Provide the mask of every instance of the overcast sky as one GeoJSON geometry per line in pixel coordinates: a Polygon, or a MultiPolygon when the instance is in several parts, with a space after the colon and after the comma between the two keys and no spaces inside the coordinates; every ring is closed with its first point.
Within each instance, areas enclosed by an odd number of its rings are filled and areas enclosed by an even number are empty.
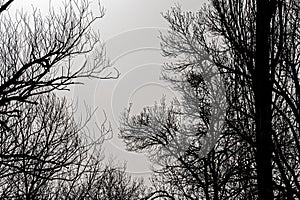
{"type": "MultiPolygon", "coordinates": [[[[139,112],[143,106],[153,105],[154,101],[159,101],[164,93],[171,98],[174,94],[172,92],[160,78],[161,65],[165,60],[160,56],[159,31],[165,31],[168,25],[161,15],[161,13],[165,12],[177,3],[181,5],[184,10],[195,10],[201,6],[201,1],[197,0],[183,0],[179,1],[167,0],[102,0],[102,4],[106,9],[106,14],[100,24],[100,29],[106,44],[108,56],[115,62],[115,66],[120,70],[121,74],[120,78],[115,81],[106,81],[97,85],[95,97],[95,102],[102,108],[108,108],[107,113],[110,118],[117,123],[113,124],[117,126],[119,115],[131,102],[133,112],[139,112]],[[105,91],[108,96],[103,96],[101,91],[105,91]]],[[[124,150],[124,146],[121,141],[117,139],[117,130],[114,134],[114,138],[105,145],[107,152],[112,153],[117,156],[117,160],[127,160],[128,172],[138,175],[145,176],[149,174],[149,164],[143,155],[128,152],[124,150]]]]}
{"type": "MultiPolygon", "coordinates": [[[[76,98],[81,106],[84,102],[91,106],[91,108],[98,108],[93,121],[100,123],[103,119],[103,110],[104,110],[114,129],[114,133],[113,138],[105,143],[105,149],[106,157],[112,156],[121,162],[127,161],[127,171],[134,175],[147,177],[149,174],[149,164],[145,156],[138,154],[126,151],[123,144],[118,138],[118,128],[119,115],[124,109],[128,107],[129,103],[133,103],[133,112],[139,112],[141,108],[148,105],[152,105],[155,101],[159,101],[164,93],[171,99],[174,95],[172,91],[160,78],[160,72],[161,66],[165,60],[160,56],[159,41],[159,31],[164,32],[168,25],[161,15],[162,12],[166,12],[169,8],[177,3],[181,5],[184,10],[196,11],[204,1],[198,0],[182,0],[178,1],[170,0],[102,0],[101,3],[106,10],[104,18],[97,22],[96,26],[100,31],[102,38],[106,45],[107,55],[115,66],[121,73],[119,79],[102,81],[93,80],[87,81],[84,86],[78,86],[73,89],[68,96],[76,98]]],[[[42,0],[16,0],[13,9],[17,7],[19,8],[30,9],[32,5],[46,12],[50,1],[42,0]]],[[[56,6],[60,4],[61,0],[52,0],[52,4],[56,6]]]]}

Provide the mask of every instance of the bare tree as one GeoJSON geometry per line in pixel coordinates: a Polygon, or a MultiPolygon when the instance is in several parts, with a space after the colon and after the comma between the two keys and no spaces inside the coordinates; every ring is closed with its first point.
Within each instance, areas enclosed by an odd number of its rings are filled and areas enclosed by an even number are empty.
{"type": "MultiPolygon", "coordinates": [[[[206,87],[203,81],[196,86],[195,81],[191,81],[189,76],[184,75],[181,81],[175,82],[177,90],[184,93],[182,102],[175,101],[171,106],[167,106],[164,100],[159,104],[156,104],[152,107],[147,107],[138,115],[131,116],[130,111],[124,113],[121,122],[120,136],[126,144],[129,151],[147,152],[154,165],[154,171],[153,184],[157,186],[149,199],[153,199],[160,197],[164,197],[173,199],[252,199],[256,189],[253,183],[255,182],[254,163],[254,148],[245,141],[241,136],[236,133],[237,130],[225,127],[220,136],[214,144],[213,149],[209,149],[206,156],[200,153],[205,148],[210,145],[204,142],[208,134],[210,119],[210,110],[209,101],[204,91],[206,87]]],[[[248,131],[243,128],[244,134],[248,131]]],[[[180,75],[177,72],[177,80],[180,75]]]]}
{"type": "Polygon", "coordinates": [[[132,180],[125,172],[125,167],[120,167],[103,164],[101,149],[105,134],[111,130],[105,130],[105,123],[99,130],[101,135],[97,138],[93,138],[86,126],[93,113],[88,113],[86,121],[78,122],[74,120],[74,108],[63,98],[57,98],[53,92],[59,90],[68,90],[70,85],[80,83],[80,78],[94,78],[109,79],[118,77],[118,71],[112,72],[106,60],[104,50],[97,32],[92,30],[92,24],[97,20],[103,17],[103,9],[99,5],[99,12],[96,17],[90,10],[90,1],[66,1],[63,7],[57,13],[51,6],[47,16],[43,16],[37,9],[29,15],[18,10],[14,17],[7,10],[14,0],[8,1],[0,1],[0,30],[1,34],[0,45],[0,66],[1,70],[0,77],[0,166],[0,193],[1,199],[133,199],[138,199],[144,184],[138,180],[132,180]]]}
{"type": "Polygon", "coordinates": [[[115,164],[109,163],[104,169],[94,185],[90,193],[91,199],[108,200],[112,199],[117,200],[134,200],[141,199],[146,192],[146,188],[144,185],[142,180],[132,179],[126,172],[126,166],[120,167],[113,165],[115,164]]]}
{"type": "MultiPolygon", "coordinates": [[[[184,95],[197,98],[184,99],[182,104],[193,112],[176,108],[170,110],[162,108],[160,113],[150,109],[134,117],[126,116],[122,122],[121,135],[131,150],[139,151],[148,150],[154,157],[163,158],[162,164],[164,168],[159,176],[163,184],[169,183],[168,192],[177,187],[178,196],[184,196],[188,199],[204,198],[209,199],[268,199],[292,199],[299,198],[299,119],[299,49],[299,1],[279,1],[266,3],[263,9],[271,8],[265,15],[256,13],[263,8],[254,1],[250,0],[233,1],[229,0],[211,1],[211,6],[203,6],[198,13],[182,12],[178,7],[171,10],[165,16],[170,25],[170,30],[166,36],[162,36],[162,49],[165,56],[176,57],[176,62],[165,66],[166,73],[181,77],[188,77],[182,81],[171,79],[172,83],[181,86],[189,82],[191,86],[198,90],[199,79],[195,73],[207,62],[216,66],[223,79],[226,91],[226,99],[228,103],[224,129],[214,149],[209,153],[205,159],[186,159],[194,153],[201,150],[202,146],[195,146],[202,138],[194,137],[197,131],[190,137],[191,141],[190,147],[195,151],[180,151],[186,158],[181,162],[176,146],[172,141],[190,133],[188,130],[181,131],[180,113],[190,113],[185,115],[185,119],[200,113],[204,114],[197,120],[210,119],[211,110],[207,106],[208,112],[203,110],[198,102],[206,103],[202,98],[206,95],[205,91],[198,97],[193,94],[195,90],[177,87],[184,95]],[[176,155],[156,153],[161,149],[168,149],[176,155]],[[257,43],[261,40],[260,45],[266,45],[257,52],[257,43]],[[144,115],[149,115],[150,123],[138,123],[148,118],[144,115]],[[195,181],[200,193],[195,193],[195,181]],[[186,172],[189,168],[193,169],[188,176],[186,172]],[[170,112],[171,116],[171,122],[167,120],[170,112]],[[270,30],[263,28],[267,23],[270,30]],[[152,123],[157,119],[163,119],[156,123],[152,123]],[[206,159],[207,165],[203,164],[206,159]],[[185,179],[181,177],[190,177],[185,179]]],[[[199,127],[200,131],[207,132],[207,126],[202,126],[198,123],[194,124],[193,131],[199,127]]]]}
{"type": "Polygon", "coordinates": [[[73,114],[73,110],[67,104],[66,99],[60,100],[52,94],[49,94],[38,98],[38,105],[23,106],[23,111],[20,117],[14,120],[10,119],[10,130],[1,130],[1,171],[1,189],[3,198],[41,199],[70,192],[78,187],[83,187],[83,189],[89,189],[80,181],[93,179],[100,171],[100,163],[102,159],[99,149],[103,140],[103,135],[97,140],[91,140],[82,126],[74,121],[73,114]]]}
{"type": "Polygon", "coordinates": [[[106,132],[104,132],[97,138],[91,138],[90,134],[85,127],[85,121],[82,125],[74,121],[74,110],[71,106],[67,104],[66,99],[60,99],[52,94],[41,96],[38,100],[38,105],[24,106],[21,119],[11,120],[12,124],[9,131],[2,130],[1,145],[0,165],[1,169],[0,185],[1,198],[6,199],[117,199],[137,199],[142,192],[143,184],[141,181],[131,179],[125,172],[125,166],[121,168],[111,164],[105,165],[102,161],[104,156],[101,152],[101,148],[106,132]]]}
{"type": "MultiPolygon", "coordinates": [[[[5,126],[10,117],[18,115],[21,105],[25,103],[36,103],[35,97],[41,94],[48,93],[55,90],[67,90],[69,85],[80,83],[78,79],[83,77],[92,78],[116,78],[119,74],[112,74],[106,71],[107,65],[104,53],[103,46],[100,41],[99,33],[92,29],[92,24],[97,20],[103,17],[104,13],[103,9],[99,5],[99,13],[95,16],[90,10],[90,2],[83,0],[81,1],[67,1],[58,13],[53,7],[50,7],[48,16],[43,16],[38,10],[34,10],[30,15],[19,11],[13,16],[8,12],[2,12],[0,16],[0,29],[1,35],[0,44],[1,48],[0,53],[1,72],[0,77],[0,103],[1,125],[5,126]]],[[[2,9],[6,9],[8,4],[14,1],[9,1],[6,3],[2,3],[2,9]]]]}
{"type": "Polygon", "coordinates": [[[298,83],[299,85],[298,36],[299,1],[286,1],[270,1],[266,2],[242,1],[235,3],[232,1],[214,1],[213,5],[216,11],[210,15],[210,24],[208,27],[223,36],[228,46],[228,49],[233,49],[232,54],[237,65],[234,67],[226,65],[226,62],[215,62],[222,67],[239,74],[248,80],[249,84],[242,85],[248,87],[253,93],[254,113],[256,124],[255,148],[257,153],[255,157],[256,161],[256,166],[258,186],[258,194],[260,199],[273,198],[273,194],[278,199],[284,198],[293,199],[296,195],[299,199],[299,187],[296,180],[299,169],[299,165],[295,164],[299,159],[299,148],[291,147],[291,143],[296,145],[299,137],[299,132],[296,127],[300,124],[297,122],[299,106],[295,106],[299,95],[298,83]],[[288,162],[279,159],[278,151],[281,152],[281,148],[286,149],[285,153],[279,153],[284,157],[295,153],[288,162]],[[293,110],[288,119],[283,112],[279,113],[277,112],[284,108],[288,110],[293,110]],[[284,187],[277,186],[279,185],[273,181],[279,178],[281,181],[280,186],[284,182],[284,187]],[[291,138],[285,140],[278,145],[279,138],[291,138]],[[285,118],[285,126],[282,122],[282,118],[285,118]],[[281,122],[281,126],[275,125],[281,122]],[[244,11],[241,14],[238,10],[244,11]],[[293,165],[292,170],[289,165],[293,165]],[[268,8],[268,12],[264,11],[268,8]],[[294,178],[286,178],[290,176],[294,178]]]}

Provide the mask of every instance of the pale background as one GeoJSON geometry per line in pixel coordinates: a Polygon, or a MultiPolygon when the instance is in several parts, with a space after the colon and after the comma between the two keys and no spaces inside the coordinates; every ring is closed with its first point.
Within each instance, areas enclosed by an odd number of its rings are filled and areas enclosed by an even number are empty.
{"type": "MultiPolygon", "coordinates": [[[[170,99],[176,95],[169,87],[166,83],[160,80],[160,72],[161,66],[166,60],[161,55],[159,42],[159,31],[164,32],[168,25],[161,15],[161,13],[166,11],[176,4],[181,5],[183,10],[196,11],[205,0],[102,0],[101,4],[106,10],[104,18],[99,21],[95,24],[95,28],[99,29],[106,47],[107,55],[114,65],[121,73],[119,79],[115,80],[86,80],[84,86],[75,86],[70,92],[66,94],[69,98],[78,102],[78,117],[83,113],[85,103],[93,109],[97,109],[93,118],[89,124],[90,128],[97,134],[97,130],[94,125],[97,121],[100,125],[103,120],[103,111],[105,111],[108,119],[111,123],[114,131],[111,139],[105,142],[103,149],[107,159],[112,158],[120,163],[127,162],[127,171],[134,176],[139,176],[148,177],[150,173],[149,168],[150,164],[144,155],[126,151],[124,146],[118,137],[119,115],[131,102],[133,113],[138,113],[143,106],[152,105],[155,101],[159,101],[164,93],[170,99]]],[[[16,0],[12,5],[11,10],[23,8],[25,10],[32,11],[32,6],[41,9],[45,14],[50,1],[42,0],[16,0]]],[[[55,6],[60,6],[61,0],[52,0],[51,4],[55,6]]],[[[97,3],[91,2],[96,4],[93,8],[97,7],[97,3]]]]}

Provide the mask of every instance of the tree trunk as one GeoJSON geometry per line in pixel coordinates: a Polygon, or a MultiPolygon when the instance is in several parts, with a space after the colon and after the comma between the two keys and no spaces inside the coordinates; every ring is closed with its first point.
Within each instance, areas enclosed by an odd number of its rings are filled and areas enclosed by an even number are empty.
{"type": "Polygon", "coordinates": [[[253,79],[254,83],[253,86],[254,92],[256,116],[255,115],[256,131],[256,144],[257,150],[256,155],[257,173],[258,195],[258,199],[263,200],[272,200],[274,196],[273,194],[272,181],[272,166],[271,162],[272,158],[272,138],[271,133],[272,127],[271,123],[272,117],[271,109],[272,99],[272,89],[269,59],[269,51],[270,43],[269,45],[270,24],[272,7],[269,0],[257,0],[256,31],[256,45],[255,70],[253,79]]]}

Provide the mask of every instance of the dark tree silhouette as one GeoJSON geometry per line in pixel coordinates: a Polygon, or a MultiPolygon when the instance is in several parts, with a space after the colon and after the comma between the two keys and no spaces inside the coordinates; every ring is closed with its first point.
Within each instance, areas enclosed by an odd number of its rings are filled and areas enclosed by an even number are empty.
{"type": "Polygon", "coordinates": [[[112,165],[114,164],[110,164],[104,168],[101,175],[93,186],[90,195],[91,199],[108,200],[114,199],[115,200],[136,200],[141,199],[144,194],[146,194],[146,188],[143,184],[143,181],[134,179],[134,181],[125,171],[127,166],[120,167],[112,165]]]}
{"type": "Polygon", "coordinates": [[[2,2],[1,0],[0,5],[0,14],[8,8],[14,0],[9,0],[5,2],[2,2]]]}
{"type": "Polygon", "coordinates": [[[57,13],[51,6],[48,16],[45,16],[35,9],[31,15],[19,11],[12,17],[8,11],[9,7],[15,0],[0,1],[0,30],[1,34],[0,45],[0,169],[0,199],[124,199],[138,199],[144,188],[142,181],[133,179],[125,173],[125,167],[104,164],[101,146],[105,136],[110,130],[103,124],[99,131],[99,138],[93,138],[87,126],[92,113],[88,112],[86,120],[81,122],[75,121],[74,117],[75,109],[65,98],[58,98],[53,92],[60,90],[68,90],[68,86],[80,83],[80,78],[100,78],[104,79],[117,78],[118,72],[114,75],[111,70],[107,70],[109,66],[106,61],[104,51],[98,34],[92,30],[92,24],[104,14],[103,9],[99,6],[99,15],[95,16],[90,10],[90,3],[86,1],[66,1],[63,7],[57,13]]]}
{"type": "MultiPolygon", "coordinates": [[[[200,151],[204,148],[206,144],[202,142],[209,128],[209,101],[204,91],[206,87],[204,83],[198,85],[196,91],[194,84],[190,84],[190,76],[184,75],[176,84],[177,91],[182,92],[183,99],[181,104],[176,100],[172,106],[167,106],[164,101],[152,107],[145,108],[140,115],[130,116],[130,112],[125,112],[121,122],[121,136],[125,142],[128,150],[140,152],[147,152],[154,164],[154,185],[160,185],[149,199],[157,197],[193,199],[254,199],[253,193],[256,191],[254,184],[255,178],[253,163],[254,163],[253,157],[254,151],[253,147],[243,140],[242,135],[238,135],[235,129],[228,128],[220,137],[211,151],[205,156],[200,156],[200,151]]],[[[250,130],[241,129],[244,135],[250,130]]],[[[246,124],[247,120],[242,123],[246,124]]]]}
{"type": "Polygon", "coordinates": [[[21,117],[15,120],[10,121],[11,125],[9,131],[2,130],[0,163],[1,171],[1,178],[0,195],[2,199],[138,199],[143,187],[142,181],[132,180],[125,172],[125,167],[121,168],[116,166],[110,165],[103,166],[103,156],[101,152],[101,145],[107,132],[103,132],[98,139],[92,139],[89,132],[85,128],[85,121],[81,125],[74,120],[74,109],[69,105],[67,105],[66,99],[60,99],[51,94],[38,98],[38,105],[25,106],[21,117]]]}
{"type": "MultiPolygon", "coordinates": [[[[100,6],[98,16],[93,14],[89,8],[91,4],[87,1],[83,0],[81,1],[66,1],[60,12],[57,12],[51,7],[48,15],[44,17],[38,10],[34,10],[32,14],[29,15],[20,11],[16,13],[15,17],[12,17],[9,12],[2,12],[0,16],[0,30],[1,34],[0,45],[0,63],[1,67],[0,80],[0,103],[1,125],[5,126],[10,117],[17,116],[20,110],[20,106],[25,103],[35,103],[35,96],[57,90],[67,90],[69,85],[81,83],[79,78],[116,78],[119,74],[112,74],[105,71],[108,66],[106,62],[103,47],[98,33],[91,28],[92,24],[97,20],[103,17],[104,11],[100,6]]],[[[8,1],[5,5],[3,2],[2,7],[7,8],[8,1]]]]}
{"type": "MultiPolygon", "coordinates": [[[[142,115],[132,116],[125,114],[121,123],[121,135],[130,150],[139,151],[147,151],[154,161],[160,160],[161,171],[156,173],[162,187],[179,198],[184,197],[188,199],[292,199],[299,198],[300,189],[299,184],[299,152],[299,84],[300,80],[299,55],[299,2],[291,0],[285,1],[267,1],[263,3],[252,0],[213,0],[209,6],[203,6],[198,13],[183,12],[177,7],[164,15],[170,25],[170,29],[167,35],[162,37],[162,49],[165,56],[177,58],[175,63],[165,65],[165,73],[167,78],[183,96],[181,102],[168,108],[165,104],[144,110],[142,115]],[[194,73],[199,71],[201,77],[204,68],[209,68],[210,64],[216,66],[223,79],[227,103],[225,123],[220,136],[214,148],[204,157],[198,157],[204,145],[201,146],[202,138],[208,134],[207,123],[211,123],[212,109],[207,104],[213,105],[211,99],[205,101],[209,93],[198,89],[201,78],[194,73]],[[138,122],[148,114],[148,122],[142,124],[138,122]],[[189,140],[189,148],[179,149],[187,142],[181,139],[189,140]]],[[[211,84],[204,78],[206,86],[211,84]]]]}
{"type": "Polygon", "coordinates": [[[100,163],[102,159],[99,148],[103,138],[93,141],[89,139],[87,133],[80,124],[75,123],[73,116],[73,110],[67,103],[65,98],[61,100],[52,94],[44,95],[37,100],[38,105],[24,105],[22,113],[20,117],[14,120],[10,119],[10,127],[9,131],[1,129],[1,144],[1,198],[43,199],[47,198],[52,199],[57,195],[59,197],[68,194],[79,188],[82,194],[78,193],[78,196],[85,195],[85,191],[91,186],[80,183],[84,181],[93,184],[91,182],[100,171],[100,163]]]}
{"type": "Polygon", "coordinates": [[[271,109],[272,99],[272,79],[274,79],[273,74],[271,74],[271,65],[269,64],[269,60],[271,53],[269,50],[271,46],[270,43],[270,35],[271,23],[272,15],[276,14],[274,4],[278,3],[274,0],[268,1],[262,1],[256,0],[256,35],[255,64],[254,71],[252,75],[255,106],[256,143],[256,156],[257,173],[258,195],[259,199],[273,199],[274,197],[273,193],[272,174],[272,150],[273,146],[272,139],[272,113],[271,109]]]}

